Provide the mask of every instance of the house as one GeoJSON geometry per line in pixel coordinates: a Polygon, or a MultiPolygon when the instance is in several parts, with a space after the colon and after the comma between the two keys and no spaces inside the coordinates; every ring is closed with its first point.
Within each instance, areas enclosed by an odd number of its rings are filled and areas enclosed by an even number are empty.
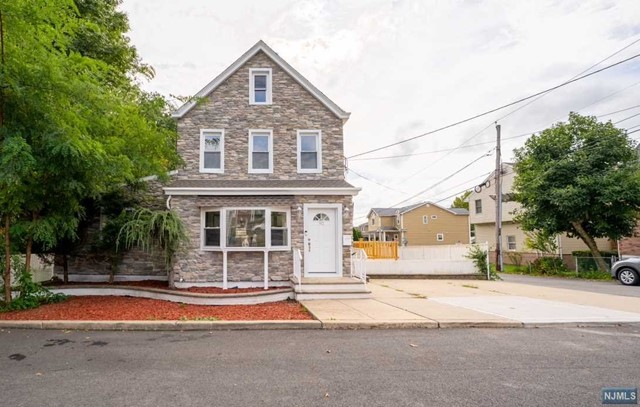
{"type": "Polygon", "coordinates": [[[328,98],[261,40],[196,94],[197,101],[188,102],[175,111],[179,136],[177,148],[186,165],[164,189],[171,208],[177,212],[188,227],[191,235],[191,247],[177,259],[175,266],[176,280],[189,285],[251,286],[288,285],[294,269],[294,258],[300,255],[304,277],[331,280],[349,275],[353,208],[352,199],[360,190],[345,181],[343,158],[343,126],[350,115],[328,98]]]}
{"type": "MultiPolygon", "coordinates": [[[[190,244],[186,251],[177,254],[174,269],[177,286],[261,287],[296,286],[296,298],[311,299],[340,291],[338,297],[352,298],[365,296],[369,293],[362,279],[350,279],[353,206],[352,199],[360,190],[344,180],[343,126],[350,115],[328,98],[263,42],[259,41],[195,95],[194,101],[186,103],[173,113],[178,129],[177,149],[185,165],[172,175],[169,183],[152,189],[158,202],[177,212],[190,233],[190,244]]],[[[123,256],[116,279],[159,279],[167,276],[157,258],[134,249],[123,256]]],[[[103,281],[110,268],[108,263],[83,255],[70,258],[69,272],[74,280],[103,281]]]]}
{"type": "Polygon", "coordinates": [[[391,241],[396,241],[405,246],[444,245],[462,243],[469,243],[469,233],[468,210],[459,208],[447,208],[431,202],[423,202],[399,208],[372,208],[367,216],[367,231],[362,233],[368,240],[391,241]]]}
{"type": "MultiPolygon", "coordinates": [[[[508,264],[520,261],[525,263],[539,256],[535,251],[526,247],[525,242],[527,236],[515,219],[515,215],[520,206],[517,202],[509,199],[509,194],[512,190],[515,176],[515,171],[512,163],[502,163],[502,189],[503,193],[502,214],[502,239],[503,263],[508,264]]],[[[495,220],[496,216],[494,179],[495,171],[490,175],[468,196],[470,213],[469,218],[471,226],[475,229],[475,239],[476,243],[488,242],[490,251],[495,254],[496,243],[495,220]]],[[[566,235],[557,235],[556,242],[558,249],[556,254],[562,257],[568,267],[575,267],[575,261],[571,255],[572,251],[589,251],[588,247],[580,239],[570,237],[566,235]]],[[[595,239],[600,250],[612,250],[612,242],[607,239],[595,239]]],[[[490,256],[492,262],[495,261],[495,255],[490,256]]]]}

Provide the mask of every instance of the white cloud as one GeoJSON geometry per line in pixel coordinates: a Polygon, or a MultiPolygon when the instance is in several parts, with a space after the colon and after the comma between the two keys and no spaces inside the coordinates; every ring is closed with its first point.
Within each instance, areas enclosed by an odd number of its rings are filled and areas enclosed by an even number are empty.
{"type": "MultiPolygon", "coordinates": [[[[124,0],[123,9],[129,13],[132,27],[131,37],[145,61],[156,67],[157,77],[147,87],[165,94],[193,94],[261,38],[334,101],[353,114],[345,127],[345,153],[349,155],[411,137],[560,83],[632,41],[640,35],[640,0],[485,1],[391,0],[353,1],[308,0],[298,1],[222,1],[124,0]]],[[[639,61],[622,68],[613,69],[554,92],[502,121],[503,138],[541,129],[604,96],[638,81],[639,61]]],[[[350,161],[352,169],[381,183],[413,193],[425,189],[490,149],[488,145],[442,154],[421,155],[410,159],[379,161],[350,161]],[[422,173],[401,184],[404,179],[426,167],[422,173]]],[[[377,154],[385,155],[453,148],[505,114],[509,109],[377,154]]],[[[369,207],[390,205],[407,197],[350,175],[347,179],[364,189],[356,199],[356,215],[366,214],[369,207]]],[[[419,198],[436,200],[453,193],[461,182],[490,171],[494,158],[486,158],[419,198]]],[[[585,113],[598,114],[635,105],[639,85],[586,109],[585,113]]],[[[493,126],[472,139],[470,144],[494,140],[493,126]]],[[[601,66],[640,52],[639,42],[601,66]]],[[[526,138],[505,141],[505,159],[511,159],[510,149],[521,145],[526,138]]],[[[640,123],[640,118],[625,122],[629,127],[640,123]]]]}

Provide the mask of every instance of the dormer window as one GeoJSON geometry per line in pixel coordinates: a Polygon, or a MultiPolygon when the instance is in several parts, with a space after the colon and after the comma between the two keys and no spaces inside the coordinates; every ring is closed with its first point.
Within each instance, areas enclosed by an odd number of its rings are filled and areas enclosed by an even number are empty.
{"type": "Polygon", "coordinates": [[[264,105],[272,103],[272,91],[271,68],[250,68],[250,104],[257,105],[264,105]]]}

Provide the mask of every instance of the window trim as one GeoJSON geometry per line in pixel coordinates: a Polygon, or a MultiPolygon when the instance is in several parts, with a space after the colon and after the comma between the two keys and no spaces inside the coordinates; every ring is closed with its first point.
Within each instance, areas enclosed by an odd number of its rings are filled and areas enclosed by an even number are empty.
{"type": "Polygon", "coordinates": [[[437,233],[436,236],[436,241],[441,242],[445,241],[444,240],[444,233],[437,233]]]}
{"type": "Polygon", "coordinates": [[[423,215],[422,220],[423,225],[425,225],[429,224],[429,215],[423,215]]]}
{"type": "Polygon", "coordinates": [[[506,236],[507,240],[507,250],[510,251],[516,251],[517,249],[516,235],[508,235],[506,236]],[[513,248],[511,248],[511,243],[509,240],[509,238],[513,238],[513,248]]]}
{"type": "Polygon", "coordinates": [[[474,202],[474,206],[475,214],[482,214],[482,199],[476,199],[474,202]],[[478,211],[478,202],[480,205],[480,211],[478,211]]]}
{"type": "Polygon", "coordinates": [[[435,220],[439,217],[436,215],[432,215],[429,217],[433,220],[435,220]]]}
{"type": "Polygon", "coordinates": [[[199,171],[201,173],[224,173],[224,129],[200,129],[200,136],[199,171]],[[205,135],[211,133],[220,133],[220,168],[204,168],[205,146],[205,135]]]}
{"type": "Polygon", "coordinates": [[[274,207],[257,206],[257,207],[201,207],[200,240],[200,251],[248,251],[252,252],[271,251],[287,251],[291,250],[291,242],[292,238],[291,229],[291,209],[287,207],[272,206],[274,207]],[[232,210],[261,210],[265,211],[265,247],[235,247],[227,246],[227,212],[232,210]],[[271,241],[271,212],[282,212],[286,213],[287,219],[287,246],[272,246],[271,241]],[[220,246],[205,246],[205,220],[207,212],[215,212],[220,211],[220,246]]]}
{"type": "Polygon", "coordinates": [[[248,137],[248,173],[267,174],[273,173],[273,161],[274,157],[273,144],[273,129],[250,129],[248,137]],[[269,163],[269,169],[253,169],[253,145],[252,141],[254,133],[268,133],[269,163]]]}
{"type": "Polygon", "coordinates": [[[201,228],[202,232],[202,242],[201,246],[211,248],[218,248],[222,247],[222,216],[223,212],[219,209],[210,209],[212,210],[203,211],[202,214],[201,228]],[[219,233],[220,245],[218,246],[205,246],[206,238],[206,230],[214,230],[219,229],[219,233]],[[219,212],[220,222],[218,227],[206,227],[206,212],[219,212]]]}
{"type": "Polygon", "coordinates": [[[322,173],[322,131],[318,129],[301,129],[297,131],[297,173],[322,173]],[[301,141],[303,135],[309,135],[312,134],[316,136],[316,143],[317,165],[316,169],[303,169],[301,161],[302,155],[302,145],[301,141]]]}
{"type": "Polygon", "coordinates": [[[249,68],[249,105],[272,105],[272,68],[249,68]],[[255,85],[254,76],[263,74],[261,75],[267,74],[266,89],[266,102],[255,102],[255,85]]]}

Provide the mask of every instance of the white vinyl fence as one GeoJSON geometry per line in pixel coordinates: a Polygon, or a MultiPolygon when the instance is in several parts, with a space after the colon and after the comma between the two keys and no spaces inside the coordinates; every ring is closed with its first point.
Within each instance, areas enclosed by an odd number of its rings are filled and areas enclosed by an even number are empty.
{"type": "MultiPolygon", "coordinates": [[[[367,260],[367,273],[370,275],[404,275],[429,274],[433,275],[472,274],[477,272],[472,261],[465,257],[469,252],[472,245],[458,244],[456,245],[418,246],[399,247],[399,260],[381,259],[367,260]]],[[[484,250],[488,249],[485,244],[478,245],[484,250]]]]}

